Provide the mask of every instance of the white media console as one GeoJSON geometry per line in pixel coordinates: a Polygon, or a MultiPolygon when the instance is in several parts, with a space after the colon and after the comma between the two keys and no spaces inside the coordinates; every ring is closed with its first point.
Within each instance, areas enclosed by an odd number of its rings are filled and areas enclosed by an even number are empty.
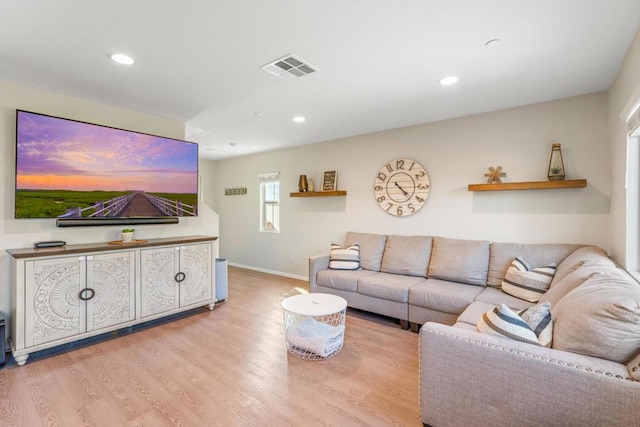
{"type": "Polygon", "coordinates": [[[213,310],[216,296],[213,266],[215,236],[190,236],[186,237],[156,239],[128,244],[99,243],[37,249],[11,249],[6,251],[11,255],[11,350],[18,365],[23,366],[31,353],[203,306],[213,310]]]}

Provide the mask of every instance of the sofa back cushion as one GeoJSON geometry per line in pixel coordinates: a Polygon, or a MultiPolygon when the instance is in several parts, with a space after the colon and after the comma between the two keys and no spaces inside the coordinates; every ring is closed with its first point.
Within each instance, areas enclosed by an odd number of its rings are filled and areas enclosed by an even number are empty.
{"type": "Polygon", "coordinates": [[[623,273],[614,270],[605,275],[592,276],[561,299],[551,310],[554,323],[553,340],[552,348],[601,358],[621,363],[626,362],[640,350],[640,285],[623,273]]]}
{"type": "Polygon", "coordinates": [[[383,235],[367,233],[348,232],[345,239],[345,247],[349,246],[353,244],[358,244],[360,249],[360,266],[362,269],[380,272],[387,235],[383,235]]]}
{"type": "Polygon", "coordinates": [[[428,269],[428,277],[474,285],[485,286],[487,279],[487,275],[489,259],[489,242],[478,240],[465,240],[440,237],[437,236],[433,238],[433,247],[428,269]]]}
{"type": "Polygon", "coordinates": [[[585,261],[579,268],[573,271],[557,282],[541,297],[540,302],[548,301],[554,308],[561,298],[593,276],[604,275],[613,270],[615,271],[615,265],[609,260],[595,259],[593,260],[585,261]]]}
{"type": "Polygon", "coordinates": [[[493,242],[490,247],[490,255],[488,271],[487,285],[493,287],[500,288],[507,272],[512,262],[516,257],[520,257],[526,260],[531,266],[542,266],[554,263],[557,265],[578,248],[582,247],[582,245],[565,244],[529,244],[511,243],[493,242]]]}
{"type": "Polygon", "coordinates": [[[596,246],[586,246],[576,250],[566,257],[562,262],[558,264],[554,278],[551,283],[552,288],[561,280],[570,273],[574,271],[584,264],[587,261],[594,260],[611,261],[608,257],[606,251],[596,246]]]}
{"type": "Polygon", "coordinates": [[[427,269],[431,255],[432,245],[432,236],[402,236],[392,235],[387,238],[382,261],[381,271],[387,273],[426,277],[427,275],[427,269]]]}

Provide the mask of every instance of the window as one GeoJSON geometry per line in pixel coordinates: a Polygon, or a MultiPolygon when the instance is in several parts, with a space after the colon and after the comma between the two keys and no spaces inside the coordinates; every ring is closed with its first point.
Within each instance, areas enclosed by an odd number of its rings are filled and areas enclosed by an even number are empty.
{"type": "Polygon", "coordinates": [[[628,132],[627,151],[626,192],[626,257],[625,268],[638,277],[638,270],[640,270],[640,110],[637,105],[627,119],[628,132]]]}
{"type": "Polygon", "coordinates": [[[280,227],[279,204],[279,172],[259,174],[260,186],[260,232],[279,232],[280,227]]]}

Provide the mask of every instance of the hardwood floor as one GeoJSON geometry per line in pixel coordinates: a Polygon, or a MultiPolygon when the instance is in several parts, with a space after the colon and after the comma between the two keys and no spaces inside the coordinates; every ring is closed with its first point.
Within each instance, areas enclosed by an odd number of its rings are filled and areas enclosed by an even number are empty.
{"type": "Polygon", "coordinates": [[[285,343],[281,299],[308,289],[307,282],[229,267],[229,300],[210,312],[206,310],[185,318],[47,358],[30,361],[23,367],[10,366],[0,371],[0,426],[116,426],[120,425],[145,426],[179,425],[184,426],[218,425],[223,426],[421,426],[418,399],[418,335],[403,329],[392,320],[349,309],[347,314],[345,346],[335,357],[319,361],[301,360],[287,353],[285,343]]]}

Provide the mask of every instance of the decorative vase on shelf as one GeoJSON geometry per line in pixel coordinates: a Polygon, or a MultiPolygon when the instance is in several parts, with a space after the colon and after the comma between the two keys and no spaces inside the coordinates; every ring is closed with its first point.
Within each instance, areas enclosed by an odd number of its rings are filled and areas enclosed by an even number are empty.
{"type": "Polygon", "coordinates": [[[314,184],[313,179],[309,178],[308,181],[308,192],[314,192],[314,184]]]}
{"type": "Polygon", "coordinates": [[[300,175],[298,184],[299,192],[307,192],[308,190],[308,184],[306,175],[300,175]]]}
{"type": "Polygon", "coordinates": [[[134,233],[134,229],[123,229],[121,233],[121,237],[123,242],[132,242],[133,240],[134,233]]]}
{"type": "Polygon", "coordinates": [[[565,180],[565,172],[562,155],[560,142],[552,144],[552,149],[549,162],[548,173],[548,180],[565,180]]]}

